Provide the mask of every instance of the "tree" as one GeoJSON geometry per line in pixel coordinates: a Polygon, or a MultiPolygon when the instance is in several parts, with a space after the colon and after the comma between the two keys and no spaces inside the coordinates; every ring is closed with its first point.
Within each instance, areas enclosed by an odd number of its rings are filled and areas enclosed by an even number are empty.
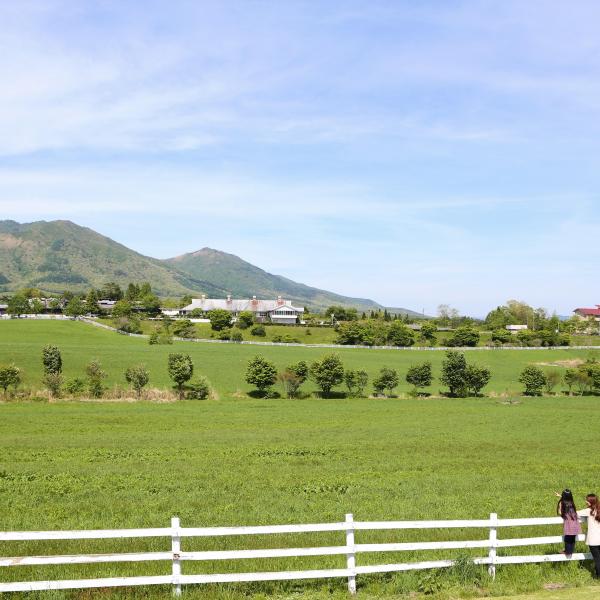
{"type": "Polygon", "coordinates": [[[347,370],[344,374],[344,382],[348,390],[349,397],[362,397],[368,383],[368,374],[363,370],[347,370]]]}
{"type": "Polygon", "coordinates": [[[437,320],[440,326],[454,326],[460,319],[460,314],[458,310],[449,306],[448,304],[440,304],[437,311],[438,315],[437,320]]]}
{"type": "Polygon", "coordinates": [[[42,358],[44,373],[44,382],[54,397],[60,397],[61,389],[63,383],[62,372],[62,359],[60,351],[58,347],[53,345],[47,344],[42,351],[42,358]]]}
{"type": "Polygon", "coordinates": [[[123,299],[123,291],[117,283],[113,282],[108,283],[104,284],[100,291],[100,295],[101,299],[106,300],[110,300],[117,301],[123,299]]]}
{"type": "Polygon", "coordinates": [[[95,289],[91,289],[88,293],[86,297],[85,304],[87,312],[91,314],[99,314],[101,310],[99,304],[98,305],[99,299],[98,294],[95,289]]]}
{"type": "Polygon", "coordinates": [[[157,316],[161,311],[161,306],[159,298],[155,294],[150,293],[142,296],[140,300],[140,304],[143,311],[150,316],[157,316]]]}
{"type": "Polygon", "coordinates": [[[104,387],[102,382],[107,376],[106,372],[101,367],[100,361],[93,360],[87,365],[86,370],[88,389],[89,393],[92,398],[101,398],[104,392],[104,387]]]}
{"type": "Polygon", "coordinates": [[[468,394],[475,396],[479,395],[481,390],[488,384],[491,377],[491,372],[485,367],[474,365],[467,365],[465,372],[465,384],[468,394]]]}
{"type": "Polygon", "coordinates": [[[153,294],[152,291],[151,285],[150,283],[146,281],[147,282],[143,282],[139,288],[139,297],[142,298],[153,294]]]}
{"type": "Polygon", "coordinates": [[[420,389],[431,386],[432,380],[432,367],[430,362],[426,362],[419,365],[412,365],[408,370],[405,378],[407,382],[414,387],[413,395],[418,395],[420,389]]]}
{"type": "Polygon", "coordinates": [[[211,324],[211,328],[215,331],[220,331],[224,329],[230,328],[232,323],[232,317],[231,313],[227,310],[223,309],[215,309],[208,312],[208,317],[211,324]]]}
{"type": "Polygon", "coordinates": [[[570,368],[565,371],[563,379],[565,384],[568,387],[569,395],[571,395],[573,386],[577,383],[577,378],[579,373],[577,369],[570,368]]]}
{"type": "Polygon", "coordinates": [[[173,333],[176,337],[185,338],[194,338],[196,335],[196,329],[193,323],[188,319],[180,319],[175,322],[172,329],[173,333]]]}
{"type": "Polygon", "coordinates": [[[45,309],[45,305],[37,298],[33,298],[30,302],[30,312],[33,314],[41,314],[43,313],[45,309]]]}
{"type": "Polygon", "coordinates": [[[87,313],[87,309],[81,298],[78,296],[74,296],[67,304],[64,310],[64,315],[71,317],[79,317],[87,313]]]}
{"type": "Polygon", "coordinates": [[[329,397],[332,388],[342,383],[344,374],[344,368],[340,358],[334,354],[330,354],[325,356],[320,360],[313,362],[310,367],[309,372],[311,378],[319,387],[324,397],[329,397]]]}
{"type": "Polygon", "coordinates": [[[126,291],[124,297],[125,300],[129,302],[133,302],[139,298],[140,294],[140,290],[137,284],[133,283],[129,283],[126,291]]]}
{"type": "Polygon", "coordinates": [[[446,340],[446,345],[450,347],[472,347],[477,346],[480,336],[479,332],[470,327],[460,327],[454,331],[452,335],[446,340]]]}
{"type": "Polygon", "coordinates": [[[183,390],[185,383],[190,380],[193,374],[193,363],[191,358],[188,354],[178,353],[170,353],[168,357],[168,370],[169,376],[173,381],[178,391],[180,400],[184,395],[183,390]]]}
{"type": "Polygon", "coordinates": [[[252,327],[250,331],[251,335],[259,337],[265,337],[266,335],[266,330],[264,326],[260,324],[258,324],[253,327],[252,327]]]}
{"type": "Polygon", "coordinates": [[[329,318],[333,317],[336,321],[352,321],[358,319],[358,314],[356,308],[347,308],[343,306],[337,305],[333,305],[328,307],[325,311],[324,315],[329,318]]]}
{"type": "Polygon", "coordinates": [[[60,349],[56,346],[49,344],[42,349],[42,359],[44,371],[45,374],[52,373],[62,373],[62,359],[60,349]]]}
{"type": "Polygon", "coordinates": [[[4,397],[6,397],[8,388],[12,386],[16,389],[21,381],[21,374],[20,369],[13,364],[4,366],[0,366],[0,387],[3,389],[4,397]]]}
{"type": "Polygon", "coordinates": [[[114,327],[119,331],[125,333],[137,334],[141,334],[142,330],[141,325],[139,319],[133,316],[121,316],[113,321],[114,327]]]}
{"type": "Polygon", "coordinates": [[[112,312],[112,316],[116,318],[121,317],[129,317],[133,312],[133,307],[131,303],[127,300],[118,300],[113,307],[112,312]]]}
{"type": "Polygon", "coordinates": [[[29,303],[27,299],[24,295],[20,294],[16,294],[8,300],[7,312],[9,315],[13,315],[18,316],[22,314],[29,314],[31,309],[29,303]]]}
{"type": "Polygon", "coordinates": [[[278,374],[277,378],[281,382],[285,392],[288,399],[295,398],[301,385],[300,378],[293,372],[289,368],[278,374]]]}
{"type": "Polygon", "coordinates": [[[465,373],[467,365],[465,357],[463,353],[455,351],[446,351],[446,359],[442,363],[442,373],[440,381],[449,387],[449,396],[462,397],[467,395],[467,391],[465,377],[465,373]]]}
{"type": "Polygon", "coordinates": [[[388,332],[387,339],[388,342],[395,346],[407,347],[413,345],[415,341],[415,337],[414,332],[401,322],[399,321],[394,321],[391,325],[388,332]]]}
{"type": "Polygon", "coordinates": [[[381,394],[384,390],[388,390],[388,395],[392,394],[394,389],[399,385],[399,378],[396,370],[384,367],[380,371],[378,376],[373,380],[373,386],[377,394],[381,394]]]}
{"type": "Polygon", "coordinates": [[[309,367],[305,361],[300,361],[297,363],[293,364],[288,367],[288,370],[294,374],[300,380],[300,384],[302,384],[307,380],[309,373],[309,367]]]}
{"type": "Polygon", "coordinates": [[[149,373],[143,364],[139,364],[139,365],[128,367],[125,373],[125,380],[133,387],[136,392],[138,400],[141,396],[142,391],[149,381],[149,373]]]}
{"type": "Polygon", "coordinates": [[[250,360],[247,366],[245,379],[247,383],[254,385],[262,394],[277,381],[277,370],[274,364],[268,361],[264,358],[260,356],[256,356],[251,360],[250,360]]]}
{"type": "Polygon", "coordinates": [[[435,345],[437,339],[435,334],[438,332],[437,327],[434,323],[426,321],[422,325],[420,331],[420,340],[426,342],[431,346],[435,345]]]}
{"type": "Polygon", "coordinates": [[[551,394],[556,386],[562,381],[562,377],[559,371],[553,370],[545,373],[546,380],[545,385],[545,389],[546,393],[551,394]]]}
{"type": "Polygon", "coordinates": [[[179,308],[183,308],[191,304],[192,302],[192,297],[189,295],[184,295],[179,302],[179,308]]]}
{"type": "Polygon", "coordinates": [[[254,314],[250,311],[243,311],[239,313],[237,320],[237,324],[240,329],[246,329],[252,326],[254,322],[254,314]]]}
{"type": "Polygon", "coordinates": [[[509,330],[503,329],[497,329],[492,332],[491,341],[500,344],[509,343],[512,339],[512,335],[509,330]]]}
{"type": "Polygon", "coordinates": [[[525,386],[524,394],[530,396],[541,396],[542,390],[546,383],[546,377],[543,371],[535,366],[531,365],[524,368],[521,373],[518,381],[525,386]]]}

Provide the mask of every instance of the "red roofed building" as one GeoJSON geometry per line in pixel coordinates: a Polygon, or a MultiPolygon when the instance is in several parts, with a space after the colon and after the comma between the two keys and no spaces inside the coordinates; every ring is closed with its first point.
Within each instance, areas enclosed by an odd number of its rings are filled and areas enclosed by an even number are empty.
{"type": "Polygon", "coordinates": [[[585,318],[594,317],[595,319],[600,321],[600,305],[596,305],[596,308],[578,308],[573,311],[578,317],[585,318]]]}

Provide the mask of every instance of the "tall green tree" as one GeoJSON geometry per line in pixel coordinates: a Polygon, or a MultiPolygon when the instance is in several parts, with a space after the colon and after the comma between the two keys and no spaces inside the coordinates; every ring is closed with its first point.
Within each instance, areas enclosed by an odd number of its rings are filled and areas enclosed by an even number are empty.
{"type": "Polygon", "coordinates": [[[87,310],[82,300],[79,296],[74,296],[67,304],[64,310],[64,315],[72,317],[78,317],[86,314],[87,310]]]}
{"type": "Polygon", "coordinates": [[[32,311],[31,310],[28,300],[24,295],[20,294],[15,294],[8,300],[7,313],[10,315],[19,316],[17,315],[28,314],[32,311]]]}
{"type": "Polygon", "coordinates": [[[168,372],[170,377],[173,381],[178,391],[179,397],[183,399],[184,391],[184,386],[186,382],[190,380],[193,374],[194,366],[191,358],[188,354],[178,353],[170,353],[168,357],[168,372]]]}
{"type": "Polygon", "coordinates": [[[424,388],[430,386],[432,382],[432,367],[430,362],[425,362],[418,365],[412,365],[408,370],[405,378],[407,382],[414,387],[413,393],[416,395],[424,388]]]}
{"type": "Polygon", "coordinates": [[[97,291],[95,289],[91,289],[88,293],[86,297],[85,302],[87,312],[93,314],[98,315],[101,311],[99,304],[99,299],[97,291]]]}
{"type": "Polygon", "coordinates": [[[310,377],[317,385],[321,391],[323,396],[327,397],[330,395],[332,388],[342,383],[344,375],[344,370],[343,363],[337,354],[329,354],[311,364],[309,371],[310,377]]]}
{"type": "Polygon", "coordinates": [[[261,393],[265,393],[277,380],[277,370],[274,364],[268,361],[264,358],[260,356],[256,356],[251,360],[250,360],[247,366],[245,378],[247,383],[255,386],[261,393]]]}
{"type": "Polygon", "coordinates": [[[388,391],[388,395],[392,396],[393,390],[399,385],[399,378],[396,370],[384,366],[380,371],[378,376],[373,381],[373,386],[376,393],[381,394],[386,390],[388,391]]]}

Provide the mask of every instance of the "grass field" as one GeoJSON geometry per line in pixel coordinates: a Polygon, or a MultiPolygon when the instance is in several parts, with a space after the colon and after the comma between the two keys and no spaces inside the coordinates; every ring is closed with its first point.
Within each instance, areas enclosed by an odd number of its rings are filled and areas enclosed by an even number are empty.
{"type": "MultiPolygon", "coordinates": [[[[71,322],[0,322],[0,361],[14,360],[26,369],[29,384],[39,383],[41,346],[48,341],[60,345],[68,376],[79,374],[88,358],[99,357],[115,383],[128,363],[145,361],[158,384],[166,384],[166,353],[175,350],[190,350],[198,370],[209,376],[219,391],[220,400],[169,403],[33,402],[0,404],[0,496],[2,500],[1,530],[167,526],[172,515],[180,515],[183,526],[292,523],[338,521],[349,511],[360,520],[485,518],[493,511],[504,517],[553,515],[555,490],[569,485],[578,498],[599,486],[594,452],[600,428],[600,400],[594,397],[522,399],[521,404],[505,404],[499,399],[344,399],[262,400],[236,396],[235,391],[249,389],[241,380],[245,362],[257,349],[242,346],[183,343],[170,347],[153,347],[142,341],[71,322]]],[[[571,564],[500,567],[494,583],[481,574],[439,574],[440,598],[507,594],[539,590],[545,582],[590,583],[588,567],[571,564]]],[[[189,598],[295,597],[301,600],[345,597],[344,582],[190,587],[189,598]]],[[[82,542],[2,543],[0,555],[160,550],[169,548],[167,539],[82,542]]],[[[166,564],[1,568],[0,577],[10,580],[168,573],[166,564]]],[[[492,389],[504,391],[526,361],[549,362],[586,355],[573,350],[474,352],[468,355],[471,360],[488,364],[497,378],[492,389]]],[[[185,542],[184,549],[239,548],[344,543],[339,534],[308,534],[278,538],[224,539],[185,542]]],[[[439,364],[442,352],[345,350],[340,353],[347,364],[374,372],[382,363],[404,370],[409,363],[427,358],[439,364]]],[[[425,574],[409,573],[358,579],[363,598],[403,597],[426,586],[425,574]]],[[[252,560],[244,563],[243,570],[320,568],[343,565],[343,557],[252,560]]],[[[276,347],[260,349],[280,365],[321,355],[320,350],[276,347]]],[[[56,593],[51,597],[167,597],[168,588],[130,592],[56,593]]],[[[357,542],[416,540],[417,532],[364,532],[357,542]]],[[[434,552],[359,556],[360,563],[435,558],[434,552]]],[[[419,539],[474,539],[488,536],[486,531],[421,532],[419,539]]],[[[231,563],[184,564],[184,573],[232,570],[231,563]]],[[[502,536],[558,535],[556,526],[502,532],[502,536]]],[[[541,553],[559,548],[542,547],[541,553]]]]}
{"type": "MultiPolygon", "coordinates": [[[[65,377],[82,376],[85,365],[92,359],[99,359],[108,374],[107,385],[125,385],[123,373],[127,366],[143,362],[151,373],[150,386],[166,387],[170,384],[167,371],[167,357],[170,352],[187,352],[193,357],[196,373],[202,373],[209,378],[220,396],[242,395],[251,389],[244,381],[246,363],[254,356],[259,354],[274,362],[279,369],[300,360],[313,361],[331,350],[315,348],[177,342],[171,346],[151,346],[143,339],[124,336],[79,322],[10,320],[0,322],[0,363],[13,361],[23,369],[25,385],[40,386],[42,377],[41,350],[44,344],[51,342],[58,345],[62,351],[65,377]]],[[[492,372],[492,379],[485,391],[497,394],[519,394],[518,375],[524,366],[531,363],[540,363],[551,368],[563,368],[562,361],[587,358],[596,351],[584,350],[554,349],[550,350],[488,350],[467,351],[468,360],[488,366],[492,372]],[[551,367],[555,362],[560,366],[551,367]]],[[[397,350],[345,349],[335,349],[349,369],[364,368],[372,378],[383,365],[396,368],[402,377],[398,392],[407,392],[411,388],[404,381],[404,374],[410,365],[428,360],[432,362],[436,379],[430,391],[437,394],[442,387],[437,381],[444,353],[436,350],[397,350]]],[[[309,383],[304,386],[306,391],[312,391],[313,386],[309,383]]]]}

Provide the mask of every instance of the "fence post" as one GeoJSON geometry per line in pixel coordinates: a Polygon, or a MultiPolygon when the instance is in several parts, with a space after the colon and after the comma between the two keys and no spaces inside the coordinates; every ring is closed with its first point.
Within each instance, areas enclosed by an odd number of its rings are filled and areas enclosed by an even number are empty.
{"type": "Polygon", "coordinates": [[[353,595],[356,594],[356,578],[355,569],[356,565],[355,554],[355,543],[353,513],[346,514],[345,520],[346,524],[346,545],[348,550],[347,553],[347,568],[350,572],[348,579],[348,592],[353,595]]]}
{"type": "Polygon", "coordinates": [[[172,577],[173,593],[176,597],[181,595],[181,586],[180,582],[181,568],[180,555],[181,547],[181,543],[179,531],[180,525],[180,521],[179,517],[172,517],[171,521],[172,535],[172,577]]]}
{"type": "Polygon", "coordinates": [[[495,579],[496,572],[497,536],[497,525],[498,517],[496,513],[491,513],[490,516],[489,549],[489,561],[488,572],[491,578],[495,579]]]}

